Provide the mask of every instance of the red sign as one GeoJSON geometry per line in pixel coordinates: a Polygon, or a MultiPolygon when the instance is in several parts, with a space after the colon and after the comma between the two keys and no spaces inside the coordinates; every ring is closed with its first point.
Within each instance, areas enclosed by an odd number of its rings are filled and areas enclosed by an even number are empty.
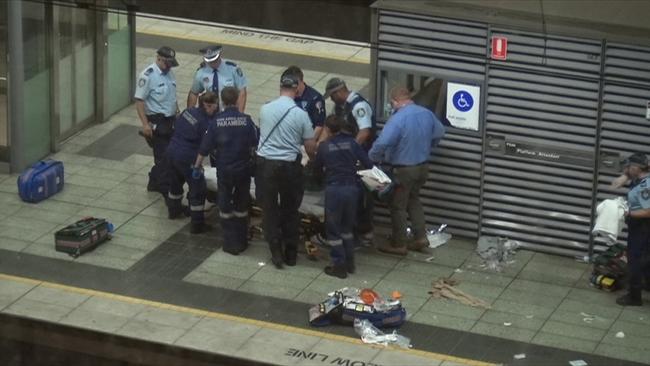
{"type": "Polygon", "coordinates": [[[507,38],[497,36],[493,36],[491,44],[491,58],[497,60],[506,60],[507,56],[507,38]]]}

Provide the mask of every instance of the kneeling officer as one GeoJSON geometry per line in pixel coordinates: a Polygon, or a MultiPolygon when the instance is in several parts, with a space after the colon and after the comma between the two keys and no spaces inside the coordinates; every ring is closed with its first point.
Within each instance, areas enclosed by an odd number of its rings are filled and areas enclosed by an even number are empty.
{"type": "Polygon", "coordinates": [[[216,160],[218,193],[217,198],[220,220],[222,226],[224,239],[223,250],[231,254],[236,255],[244,251],[248,244],[247,236],[248,228],[248,213],[250,202],[250,189],[252,170],[252,153],[258,144],[258,131],[250,116],[239,111],[237,105],[239,91],[234,87],[224,87],[221,91],[221,99],[224,106],[224,111],[216,115],[215,121],[211,123],[206,134],[203,138],[195,164],[195,168],[200,167],[205,156],[216,149],[216,160]]]}
{"type": "Polygon", "coordinates": [[[215,113],[218,108],[218,98],[213,92],[207,92],[200,97],[200,107],[192,107],[182,112],[175,123],[175,131],[167,150],[167,163],[169,186],[169,191],[166,201],[170,220],[184,215],[181,202],[183,195],[183,184],[187,182],[189,187],[188,200],[190,205],[191,227],[190,231],[195,235],[211,229],[204,221],[204,203],[206,192],[206,184],[201,167],[194,167],[194,165],[201,141],[207,130],[210,123],[214,119],[215,113]]]}

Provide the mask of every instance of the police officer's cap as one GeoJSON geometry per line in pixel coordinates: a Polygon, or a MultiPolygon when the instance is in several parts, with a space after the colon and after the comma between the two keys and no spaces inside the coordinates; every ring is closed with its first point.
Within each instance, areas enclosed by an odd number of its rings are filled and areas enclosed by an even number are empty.
{"type": "Polygon", "coordinates": [[[216,45],[212,46],[209,46],[198,51],[203,54],[204,61],[207,62],[211,62],[216,61],[219,57],[223,48],[221,45],[216,45]]]}
{"type": "Polygon", "coordinates": [[[335,78],[331,78],[327,83],[326,85],[326,89],[324,94],[324,98],[328,98],[332,93],[345,87],[347,87],[346,86],[345,82],[341,79],[336,77],[335,78]]]}
{"type": "Polygon", "coordinates": [[[622,165],[623,167],[627,167],[631,165],[637,165],[643,167],[647,167],[648,165],[648,159],[645,153],[638,152],[634,153],[627,158],[622,161],[622,165]]]}
{"type": "Polygon", "coordinates": [[[286,88],[297,88],[299,84],[299,78],[295,75],[292,74],[282,75],[280,83],[281,87],[286,88]]]}
{"type": "Polygon", "coordinates": [[[166,46],[162,46],[157,50],[157,54],[171,64],[172,67],[175,67],[179,65],[175,57],[175,51],[170,47],[166,46]]]}

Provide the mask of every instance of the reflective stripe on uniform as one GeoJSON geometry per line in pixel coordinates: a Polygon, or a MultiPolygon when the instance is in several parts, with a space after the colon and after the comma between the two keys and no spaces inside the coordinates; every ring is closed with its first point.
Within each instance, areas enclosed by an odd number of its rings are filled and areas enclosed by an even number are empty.
{"type": "Polygon", "coordinates": [[[204,205],[202,204],[200,205],[190,205],[190,210],[193,211],[203,211],[204,209],[204,205]]]}
{"type": "Polygon", "coordinates": [[[168,198],[172,200],[179,200],[183,198],[183,194],[174,194],[170,192],[168,194],[168,198]]]}
{"type": "Polygon", "coordinates": [[[333,247],[337,246],[341,246],[343,245],[343,241],[342,239],[338,239],[336,240],[326,240],[326,244],[333,247]]]}
{"type": "Polygon", "coordinates": [[[342,239],[347,239],[349,240],[354,238],[354,235],[351,233],[342,233],[341,236],[342,239]]]}
{"type": "Polygon", "coordinates": [[[232,215],[233,214],[236,217],[240,218],[244,218],[248,216],[248,211],[233,211],[232,215]]]}
{"type": "Polygon", "coordinates": [[[225,219],[231,219],[235,216],[234,215],[233,213],[229,213],[219,212],[219,217],[225,219]]]}

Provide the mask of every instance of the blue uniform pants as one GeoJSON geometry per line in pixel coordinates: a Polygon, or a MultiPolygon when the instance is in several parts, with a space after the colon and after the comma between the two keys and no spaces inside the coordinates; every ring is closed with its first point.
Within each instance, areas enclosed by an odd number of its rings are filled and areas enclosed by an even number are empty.
{"type": "Polygon", "coordinates": [[[631,219],[628,223],[627,254],[629,274],[629,283],[630,291],[640,293],[644,279],[650,282],[650,220],[646,219],[631,219]]]}
{"type": "Polygon", "coordinates": [[[218,186],[217,199],[219,210],[219,214],[224,237],[223,249],[227,252],[237,254],[245,250],[248,245],[248,212],[250,205],[250,189],[251,179],[249,170],[241,172],[223,172],[218,170],[218,177],[217,182],[218,186]]]}
{"type": "Polygon", "coordinates": [[[165,200],[170,215],[176,215],[182,212],[183,184],[188,183],[188,199],[190,207],[191,221],[193,223],[199,224],[204,222],[204,204],[206,191],[207,191],[205,179],[202,175],[200,179],[192,179],[192,166],[193,162],[170,159],[167,159],[167,176],[169,184],[169,190],[165,200]]]}
{"type": "Polygon", "coordinates": [[[325,216],[326,238],[327,242],[331,247],[330,253],[333,265],[344,265],[347,263],[353,263],[354,259],[353,255],[354,251],[354,237],[353,230],[355,226],[357,217],[357,204],[359,200],[360,192],[358,184],[354,181],[347,184],[328,184],[325,189],[325,216]]]}

